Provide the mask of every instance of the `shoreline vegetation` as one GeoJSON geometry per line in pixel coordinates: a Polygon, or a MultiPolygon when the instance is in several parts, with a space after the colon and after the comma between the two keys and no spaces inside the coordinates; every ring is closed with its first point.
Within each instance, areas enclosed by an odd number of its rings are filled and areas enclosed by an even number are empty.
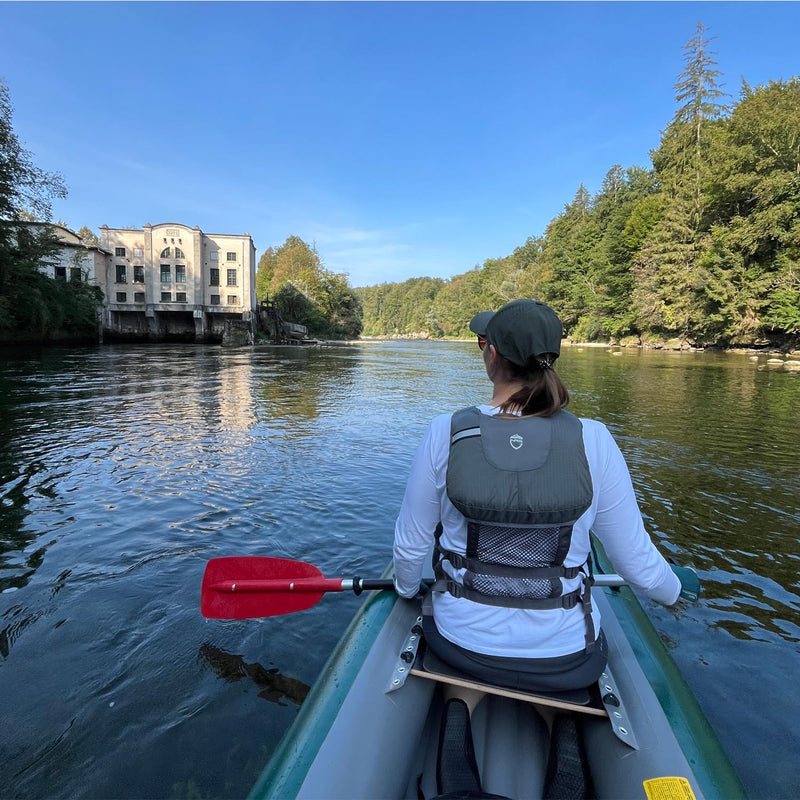
{"type": "Polygon", "coordinates": [[[752,87],[744,79],[736,102],[724,91],[703,24],[685,46],[685,67],[674,87],[677,110],[663,131],[648,167],[612,165],[594,196],[581,184],[572,200],[540,236],[532,236],[509,255],[491,259],[451,279],[421,278],[355,289],[362,304],[363,336],[427,333],[434,339],[467,336],[470,316],[522,296],[546,301],[559,314],[569,341],[662,349],[729,349],[790,351],[800,341],[800,137],[800,76],[752,87]]]}
{"type": "MultiPolygon", "coordinates": [[[[748,355],[775,355],[800,357],[800,341],[794,340],[783,348],[766,343],[747,346],[741,345],[721,347],[717,345],[697,346],[685,341],[675,339],[663,341],[659,340],[637,341],[630,339],[622,341],[580,341],[566,338],[561,341],[562,348],[578,348],[619,349],[662,350],[680,352],[723,352],[748,355]]],[[[371,342],[400,341],[460,342],[474,342],[475,337],[462,337],[434,338],[423,332],[414,334],[398,334],[371,336],[363,336],[358,339],[339,342],[331,341],[326,344],[363,344],[371,342]]]]}

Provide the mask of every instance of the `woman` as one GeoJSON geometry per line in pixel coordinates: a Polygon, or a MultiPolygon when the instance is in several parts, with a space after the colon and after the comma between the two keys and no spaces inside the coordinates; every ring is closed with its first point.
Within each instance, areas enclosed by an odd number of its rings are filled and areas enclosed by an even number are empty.
{"type": "Polygon", "coordinates": [[[682,590],[681,581],[652,543],[644,527],[624,458],[606,427],[598,421],[577,418],[563,410],[570,396],[552,367],[560,351],[562,327],[556,313],[542,302],[516,299],[496,312],[479,313],[469,324],[477,338],[493,393],[489,403],[434,418],[416,452],[395,531],[394,558],[397,592],[408,599],[416,595],[432,546],[435,553],[435,585],[429,594],[423,628],[428,647],[443,660],[481,680],[528,691],[555,691],[582,688],[596,681],[605,666],[607,650],[598,609],[591,605],[589,565],[591,529],[626,582],[665,606],[676,603],[682,590]]]}

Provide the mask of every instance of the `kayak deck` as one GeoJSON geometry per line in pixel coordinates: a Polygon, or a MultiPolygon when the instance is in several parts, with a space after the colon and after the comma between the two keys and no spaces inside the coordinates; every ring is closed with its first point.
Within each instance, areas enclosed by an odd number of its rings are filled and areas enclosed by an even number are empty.
{"type": "MultiPolygon", "coordinates": [[[[399,600],[387,591],[370,596],[351,625],[251,794],[252,798],[431,798],[436,796],[436,764],[443,700],[439,682],[411,673],[399,689],[388,692],[402,647],[419,614],[419,603],[399,600]]],[[[617,618],[618,609],[613,610],[605,593],[619,590],[594,590],[609,645],[609,666],[629,716],[639,749],[632,749],[615,736],[608,719],[587,714],[578,714],[596,798],[644,798],[643,781],[681,775],[696,797],[745,797],[714,737],[707,724],[696,726],[698,741],[680,744],[673,729],[674,718],[690,719],[701,712],[683,707],[696,701],[679,685],[670,686],[670,718],[664,711],[617,618]]],[[[542,797],[550,745],[547,718],[551,711],[513,697],[491,695],[484,698],[473,714],[472,733],[484,791],[517,799],[542,797]]]]}

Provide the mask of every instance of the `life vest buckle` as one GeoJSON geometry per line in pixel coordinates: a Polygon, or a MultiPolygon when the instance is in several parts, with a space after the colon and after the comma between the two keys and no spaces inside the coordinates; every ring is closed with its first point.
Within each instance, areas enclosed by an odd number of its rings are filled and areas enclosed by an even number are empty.
{"type": "Polygon", "coordinates": [[[459,599],[464,598],[465,594],[464,589],[465,587],[455,581],[448,580],[446,585],[447,587],[447,591],[453,596],[459,599]]]}

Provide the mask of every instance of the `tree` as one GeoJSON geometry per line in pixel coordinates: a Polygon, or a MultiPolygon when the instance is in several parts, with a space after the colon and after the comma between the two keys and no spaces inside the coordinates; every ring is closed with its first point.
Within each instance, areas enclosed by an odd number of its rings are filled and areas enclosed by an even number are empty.
{"type": "Polygon", "coordinates": [[[273,247],[269,247],[262,255],[259,260],[257,267],[256,280],[256,296],[265,299],[269,296],[271,287],[272,277],[274,273],[276,260],[276,252],[273,247]]]}
{"type": "Polygon", "coordinates": [[[46,172],[35,166],[30,153],[24,149],[13,130],[12,119],[12,108],[8,90],[4,83],[0,80],[0,221],[20,221],[22,212],[30,212],[36,220],[47,221],[51,219],[51,199],[55,197],[62,198],[66,197],[66,188],[60,175],[46,172]]]}
{"type": "Polygon", "coordinates": [[[699,230],[703,218],[706,183],[710,177],[708,152],[711,145],[711,131],[730,109],[720,100],[727,96],[718,82],[721,73],[715,69],[714,52],[708,48],[712,39],[706,37],[706,28],[699,22],[695,34],[684,47],[685,55],[685,67],[674,87],[676,93],[675,100],[679,106],[662,139],[661,145],[654,155],[653,161],[661,183],[672,196],[680,195],[691,198],[690,211],[690,223],[695,230],[699,230]]]}
{"type": "Polygon", "coordinates": [[[66,284],[52,279],[43,273],[41,267],[54,259],[59,243],[48,223],[52,220],[51,199],[66,197],[66,189],[60,176],[46,172],[35,166],[30,153],[23,148],[13,129],[11,104],[7,87],[0,81],[0,327],[10,335],[23,337],[27,334],[44,339],[52,329],[63,329],[73,332],[90,333],[96,325],[95,311],[101,299],[97,289],[80,282],[66,284]]]}
{"type": "Polygon", "coordinates": [[[309,246],[300,238],[296,236],[289,236],[283,244],[275,252],[273,269],[270,281],[270,293],[275,292],[285,283],[291,281],[295,283],[305,274],[306,276],[314,274],[323,268],[321,260],[315,248],[309,246]]]}
{"type": "Polygon", "coordinates": [[[100,240],[92,230],[87,226],[83,226],[77,233],[83,243],[88,246],[100,246],[100,240]]]}
{"type": "Polygon", "coordinates": [[[546,240],[541,259],[542,267],[550,274],[542,286],[542,300],[553,305],[561,317],[566,332],[571,334],[591,303],[591,296],[596,294],[599,289],[597,271],[593,267],[602,233],[596,217],[593,213],[591,196],[585,187],[581,184],[574,198],[561,215],[551,222],[546,231],[546,240]]]}
{"type": "MultiPolygon", "coordinates": [[[[718,309],[707,264],[701,256],[711,239],[710,229],[715,222],[713,208],[714,161],[720,140],[725,136],[727,107],[719,101],[726,96],[718,82],[719,75],[704,25],[698,24],[696,33],[685,46],[685,67],[675,85],[677,110],[652,157],[657,179],[662,191],[661,203],[640,207],[653,220],[655,211],[658,219],[641,245],[635,260],[633,271],[635,286],[633,296],[638,324],[642,330],[654,330],[663,335],[674,335],[698,341],[716,335],[714,322],[718,309]]],[[[628,232],[630,239],[636,235],[632,227],[628,232]]],[[[640,216],[637,222],[646,222],[646,218],[640,216]]]]}
{"type": "Polygon", "coordinates": [[[800,327],[800,298],[797,291],[800,268],[800,78],[770,83],[753,89],[744,82],[740,101],[731,115],[726,137],[720,141],[715,166],[714,195],[720,221],[712,230],[712,240],[705,257],[720,307],[721,334],[732,341],[747,341],[767,332],[796,333],[800,327]]]}
{"type": "Polygon", "coordinates": [[[281,247],[267,249],[259,261],[256,279],[257,294],[262,297],[271,296],[282,316],[288,320],[307,326],[313,335],[352,338],[358,336],[362,329],[361,305],[358,297],[349,285],[345,275],[326,270],[315,247],[311,247],[297,236],[289,236],[281,247]]]}

